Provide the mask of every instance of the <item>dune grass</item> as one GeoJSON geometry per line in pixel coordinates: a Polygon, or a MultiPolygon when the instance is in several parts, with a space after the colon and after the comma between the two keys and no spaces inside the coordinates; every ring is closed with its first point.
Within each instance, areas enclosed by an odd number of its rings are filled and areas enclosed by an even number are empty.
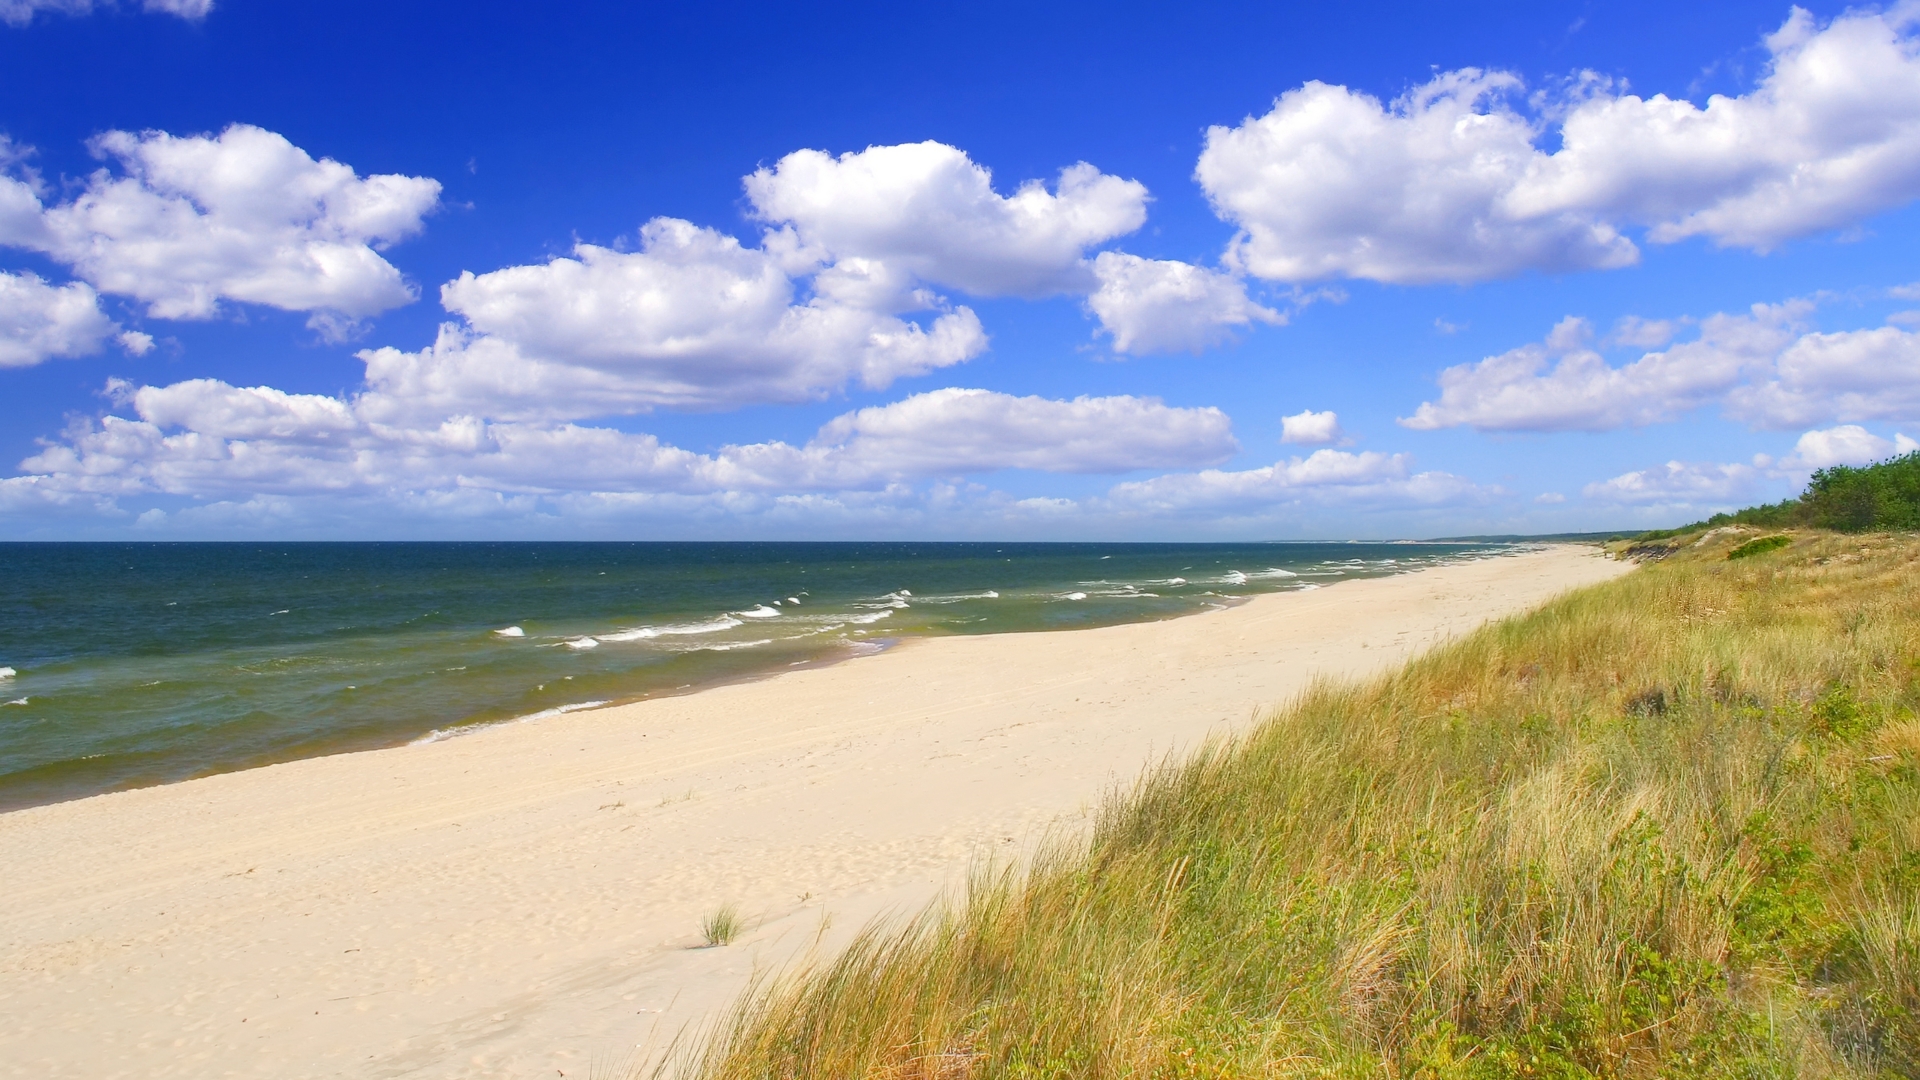
{"type": "Polygon", "coordinates": [[[701,931],[704,943],[708,947],[722,947],[731,944],[746,928],[736,906],[727,903],[702,918],[701,931]]]}
{"type": "Polygon", "coordinates": [[[1242,740],[1157,769],[1106,809],[1090,839],[1057,845],[1026,870],[983,872],[961,900],[901,928],[871,930],[840,956],[760,988],[678,1069],[698,1078],[1399,1077],[1888,1077],[1920,1075],[1920,540],[1798,533],[1791,548],[1729,562],[1724,538],[1474,633],[1367,685],[1319,685],[1242,740]]]}

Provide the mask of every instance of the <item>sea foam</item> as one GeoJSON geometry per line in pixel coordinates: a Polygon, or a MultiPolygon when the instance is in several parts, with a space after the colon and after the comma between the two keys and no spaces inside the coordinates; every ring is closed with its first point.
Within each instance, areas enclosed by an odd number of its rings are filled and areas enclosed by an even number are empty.
{"type": "Polygon", "coordinates": [[[609,705],[611,701],[599,700],[562,705],[533,713],[496,722],[467,725],[444,729],[435,729],[407,744],[411,746],[426,745],[469,734],[488,728],[547,719],[576,711],[601,707],[609,705]]]}
{"type": "Polygon", "coordinates": [[[732,613],[743,618],[761,619],[778,617],[781,613],[777,609],[762,604],[750,609],[732,613]]]}
{"type": "Polygon", "coordinates": [[[497,636],[504,638],[523,638],[526,636],[523,628],[517,625],[513,625],[503,628],[494,630],[493,633],[497,636]]]}
{"type": "Polygon", "coordinates": [[[666,636],[697,635],[718,632],[744,625],[740,620],[729,616],[722,616],[718,618],[695,623],[671,624],[664,626],[645,626],[625,631],[600,635],[602,642],[628,642],[666,636]]]}
{"type": "Polygon", "coordinates": [[[0,681],[9,680],[15,677],[17,673],[15,669],[9,666],[0,666],[0,681]]]}

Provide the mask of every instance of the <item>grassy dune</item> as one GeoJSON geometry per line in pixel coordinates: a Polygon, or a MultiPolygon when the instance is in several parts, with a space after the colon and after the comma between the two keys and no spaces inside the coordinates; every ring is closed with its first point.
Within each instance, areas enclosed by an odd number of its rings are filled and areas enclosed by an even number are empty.
{"type": "Polygon", "coordinates": [[[964,899],[903,929],[870,933],[845,954],[759,990],[682,1069],[708,1078],[1215,1077],[1908,1077],[1920,1075],[1920,581],[1920,540],[1799,533],[1789,547],[1730,562],[1731,538],[1718,538],[1448,645],[1366,686],[1321,685],[1239,742],[1157,770],[1107,808],[1091,840],[1058,846],[1025,872],[984,874],[964,899]]]}

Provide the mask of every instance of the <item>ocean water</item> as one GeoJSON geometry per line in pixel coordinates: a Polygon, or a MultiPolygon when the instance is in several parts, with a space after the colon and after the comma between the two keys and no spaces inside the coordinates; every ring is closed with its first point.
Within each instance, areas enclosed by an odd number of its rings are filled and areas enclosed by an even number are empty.
{"type": "Polygon", "coordinates": [[[178,543],[170,544],[0,544],[0,810],[324,754],[452,737],[490,723],[529,721],[597,703],[634,700],[876,651],[906,636],[1051,630],[1170,618],[1270,593],[1496,555],[1510,547],[1464,544],[524,543],[178,543]]]}

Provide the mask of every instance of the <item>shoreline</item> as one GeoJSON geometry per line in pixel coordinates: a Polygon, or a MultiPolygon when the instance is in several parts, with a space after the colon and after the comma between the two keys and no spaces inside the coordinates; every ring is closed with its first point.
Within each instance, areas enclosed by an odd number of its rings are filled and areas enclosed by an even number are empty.
{"type": "Polygon", "coordinates": [[[1569,589],[1628,572],[1587,548],[1559,547],[1255,599],[1197,616],[1065,631],[910,638],[883,652],[682,694],[489,728],[430,744],[330,755],[0,814],[0,856],[10,868],[12,902],[0,916],[0,1008],[17,1022],[0,1040],[0,1076],[358,1076],[579,1075],[648,1053],[817,941],[828,949],[879,913],[917,910],[981,859],[1015,858],[1047,830],[1072,826],[1152,760],[1238,730],[1318,676],[1365,677],[1436,642],[1569,589]],[[728,949],[697,949],[701,915],[737,903],[754,928],[728,949]]]}
{"type": "MultiPolygon", "coordinates": [[[[490,707],[458,719],[436,723],[424,717],[384,735],[355,734],[311,738],[298,745],[269,750],[191,771],[176,769],[169,775],[150,775],[104,789],[83,772],[62,780],[26,779],[43,770],[66,771],[87,759],[71,758],[43,764],[13,775],[16,784],[0,783],[0,816],[36,807],[54,805],[118,793],[179,784],[315,758],[380,751],[463,738],[495,728],[547,720],[570,713],[701,694],[717,688],[777,678],[791,671],[825,668],[891,650],[909,642],[942,638],[1066,632],[1178,620],[1239,606],[1276,593],[1255,592],[1237,596],[1224,594],[1198,607],[1175,613],[1150,613],[1137,617],[1067,627],[995,629],[979,632],[934,625],[834,643],[823,641],[799,661],[785,662],[778,655],[753,665],[751,653],[738,653],[745,663],[735,669],[712,672],[680,686],[651,686],[646,670],[633,675],[634,687],[555,704],[512,715],[497,715],[490,707]]],[[[1534,550],[1533,545],[1512,544],[1484,549],[1465,557],[1465,561],[1508,558],[1534,550]]],[[[1310,591],[1346,581],[1373,579],[1372,573],[1280,591],[1310,591]]],[[[1386,546],[1425,546],[1426,541],[1398,541],[1386,546]]],[[[1394,577],[1419,569],[1387,571],[1376,576],[1394,577]]],[[[1328,545],[1303,541],[1302,546],[1323,547],[1328,545]]]]}

